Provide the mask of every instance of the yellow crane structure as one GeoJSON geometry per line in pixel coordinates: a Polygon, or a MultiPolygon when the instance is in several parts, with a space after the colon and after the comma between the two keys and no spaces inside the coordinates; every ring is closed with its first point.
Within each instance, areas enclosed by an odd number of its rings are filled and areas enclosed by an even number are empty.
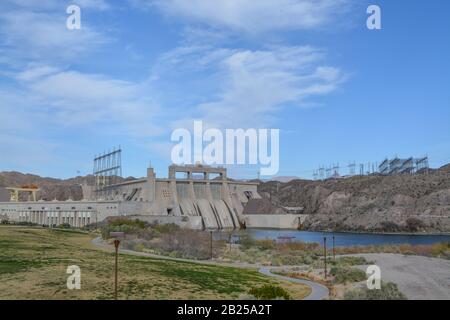
{"type": "Polygon", "coordinates": [[[23,185],[19,187],[13,187],[5,188],[10,191],[10,201],[13,202],[19,202],[20,198],[19,197],[21,193],[27,193],[28,195],[28,202],[32,201],[36,202],[37,200],[37,191],[41,190],[36,186],[34,185],[23,185]]]}

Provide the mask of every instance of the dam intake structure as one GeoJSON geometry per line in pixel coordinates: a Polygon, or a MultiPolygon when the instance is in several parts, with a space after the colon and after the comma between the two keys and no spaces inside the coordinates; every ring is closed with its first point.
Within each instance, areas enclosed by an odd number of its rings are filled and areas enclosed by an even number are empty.
{"type": "Polygon", "coordinates": [[[226,176],[226,170],[222,168],[215,168],[199,166],[191,167],[171,166],[169,169],[169,179],[175,182],[176,186],[175,193],[176,191],[175,207],[179,207],[181,216],[198,216],[202,217],[203,225],[205,229],[235,229],[240,227],[244,222],[238,218],[236,209],[232,207],[232,201],[231,199],[234,195],[230,191],[226,176]],[[185,176],[180,179],[176,179],[177,173],[181,173],[185,176]],[[216,175],[215,179],[210,179],[211,174],[216,175]]]}
{"type": "Polygon", "coordinates": [[[224,229],[237,229],[246,224],[242,215],[245,204],[251,199],[260,199],[257,190],[257,183],[237,181],[232,181],[227,178],[226,168],[216,168],[202,165],[192,166],[185,166],[172,165],[169,168],[168,179],[156,179],[153,169],[149,168],[147,172],[147,178],[113,185],[94,190],[85,187],[86,193],[94,201],[120,201],[130,208],[128,211],[147,216],[159,217],[160,221],[174,220],[168,217],[178,217],[190,222],[198,221],[203,229],[219,230],[224,229]],[[139,212],[139,208],[144,212],[139,212]]]}

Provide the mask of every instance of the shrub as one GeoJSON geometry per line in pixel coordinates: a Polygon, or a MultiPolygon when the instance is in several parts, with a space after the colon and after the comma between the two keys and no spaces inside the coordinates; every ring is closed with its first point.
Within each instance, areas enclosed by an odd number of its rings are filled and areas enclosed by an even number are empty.
{"type": "Polygon", "coordinates": [[[260,240],[256,241],[257,246],[262,250],[270,250],[275,248],[276,242],[273,240],[266,239],[264,240],[260,240]]]}
{"type": "Polygon", "coordinates": [[[425,228],[426,226],[423,221],[420,220],[416,218],[408,218],[406,221],[406,225],[407,231],[412,232],[417,232],[425,228]]]}
{"type": "Polygon", "coordinates": [[[282,243],[278,244],[277,247],[280,251],[290,251],[288,252],[295,251],[313,251],[321,248],[320,244],[316,243],[307,243],[296,241],[297,242],[282,243]]]}
{"type": "Polygon", "coordinates": [[[380,223],[380,231],[387,232],[398,232],[402,231],[402,228],[397,224],[393,222],[388,221],[384,221],[380,223]]]}
{"type": "Polygon", "coordinates": [[[370,263],[363,257],[347,256],[345,257],[341,257],[336,260],[336,264],[343,265],[353,266],[362,265],[366,265],[370,263]]]}
{"type": "Polygon", "coordinates": [[[243,250],[247,250],[256,245],[256,241],[254,240],[252,236],[248,235],[245,235],[240,238],[240,243],[241,247],[243,250]]]}
{"type": "Polygon", "coordinates": [[[34,226],[38,225],[30,222],[23,221],[15,223],[20,226],[34,226]]]}
{"type": "Polygon", "coordinates": [[[358,289],[347,292],[344,296],[344,300],[407,300],[406,296],[399,290],[396,284],[388,282],[390,283],[381,283],[381,290],[370,290],[366,288],[364,289],[358,289]]]}
{"type": "Polygon", "coordinates": [[[249,290],[249,294],[250,294],[258,299],[263,300],[267,300],[282,299],[288,300],[292,299],[288,292],[284,289],[280,287],[272,285],[264,285],[261,287],[257,288],[253,288],[249,290]]]}
{"type": "Polygon", "coordinates": [[[108,221],[108,224],[101,229],[102,237],[107,240],[110,236],[110,232],[123,232],[128,235],[131,234],[137,234],[143,232],[147,227],[146,223],[138,219],[132,220],[124,218],[116,218],[108,221]]]}
{"type": "Polygon", "coordinates": [[[431,255],[438,257],[449,259],[450,259],[450,242],[446,243],[442,243],[434,244],[431,248],[431,255]]]}
{"type": "Polygon", "coordinates": [[[132,250],[133,249],[134,251],[143,252],[145,248],[145,245],[142,243],[137,243],[133,246],[132,250]]]}
{"type": "MultiPolygon", "coordinates": [[[[164,253],[178,252],[175,254],[180,257],[206,260],[211,257],[210,236],[208,233],[185,229],[181,229],[174,233],[162,233],[159,241],[152,244],[153,247],[160,250],[164,253]]],[[[218,250],[217,243],[214,243],[213,250],[218,250]]]]}
{"type": "Polygon", "coordinates": [[[162,234],[173,234],[177,232],[181,229],[178,225],[171,223],[173,224],[159,224],[151,225],[151,228],[158,232],[162,234]]]}
{"type": "Polygon", "coordinates": [[[65,229],[69,229],[71,228],[70,224],[66,223],[62,223],[64,224],[60,224],[58,227],[58,228],[65,229]]]}
{"type": "Polygon", "coordinates": [[[334,267],[330,269],[330,274],[335,277],[334,278],[333,282],[337,284],[343,284],[362,281],[366,279],[366,275],[364,271],[361,270],[348,267],[334,267]]]}
{"type": "Polygon", "coordinates": [[[124,218],[115,218],[117,219],[113,219],[109,222],[109,226],[115,227],[120,226],[127,226],[141,229],[145,229],[147,226],[145,222],[137,219],[133,220],[128,219],[124,218]]]}

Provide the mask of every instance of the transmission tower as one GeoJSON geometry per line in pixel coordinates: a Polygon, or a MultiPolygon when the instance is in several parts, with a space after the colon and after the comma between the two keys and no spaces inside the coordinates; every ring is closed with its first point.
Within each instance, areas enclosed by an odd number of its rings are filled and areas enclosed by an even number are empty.
{"type": "Polygon", "coordinates": [[[340,166],[339,168],[339,163],[334,165],[333,166],[333,176],[335,177],[339,177],[339,172],[340,166]]]}
{"type": "Polygon", "coordinates": [[[323,165],[319,168],[319,175],[321,180],[323,180],[325,177],[325,169],[323,165]]]}
{"type": "Polygon", "coordinates": [[[326,178],[330,178],[332,173],[332,169],[333,168],[329,167],[327,168],[326,169],[326,178]]]}
{"type": "Polygon", "coordinates": [[[356,164],[354,161],[352,164],[351,162],[348,166],[349,170],[349,174],[350,176],[354,176],[356,173],[356,164]]]}

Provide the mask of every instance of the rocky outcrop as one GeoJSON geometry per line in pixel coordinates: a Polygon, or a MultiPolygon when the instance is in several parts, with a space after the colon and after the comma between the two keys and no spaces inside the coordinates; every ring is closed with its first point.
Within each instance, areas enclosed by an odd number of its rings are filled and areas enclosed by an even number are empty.
{"type": "Polygon", "coordinates": [[[260,184],[260,193],[268,199],[275,205],[290,207],[303,207],[303,213],[310,215],[303,225],[303,229],[320,231],[399,232],[450,232],[450,173],[445,166],[445,170],[434,170],[427,174],[388,176],[375,175],[354,177],[321,181],[296,180],[288,183],[270,182],[260,184]]]}

